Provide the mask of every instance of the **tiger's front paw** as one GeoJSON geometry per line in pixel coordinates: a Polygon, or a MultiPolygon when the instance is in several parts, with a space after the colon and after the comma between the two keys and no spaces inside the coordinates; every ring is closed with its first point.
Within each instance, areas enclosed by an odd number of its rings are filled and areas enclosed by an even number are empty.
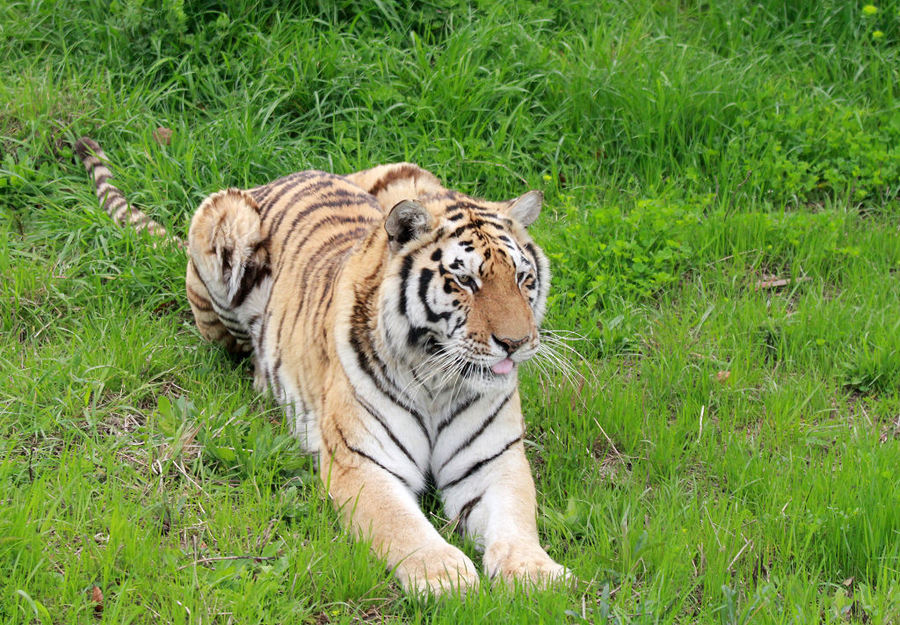
{"type": "Polygon", "coordinates": [[[447,544],[437,547],[424,549],[412,554],[397,566],[396,573],[399,580],[407,592],[423,595],[428,594],[436,596],[448,593],[458,593],[463,596],[469,589],[476,589],[479,582],[477,570],[473,563],[461,550],[447,544]]]}
{"type": "Polygon", "coordinates": [[[484,561],[485,569],[491,579],[509,584],[519,581],[531,587],[544,587],[571,579],[571,574],[566,568],[552,560],[540,546],[510,542],[499,542],[491,545],[485,550],[484,561]]]}

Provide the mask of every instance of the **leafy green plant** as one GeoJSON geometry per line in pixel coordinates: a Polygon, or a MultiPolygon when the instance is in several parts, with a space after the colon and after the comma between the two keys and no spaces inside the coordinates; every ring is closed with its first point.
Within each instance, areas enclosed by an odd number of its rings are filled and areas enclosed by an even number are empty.
{"type": "Polygon", "coordinates": [[[616,205],[577,205],[572,196],[563,196],[549,254],[554,270],[554,287],[548,301],[554,320],[557,314],[569,324],[576,324],[585,337],[599,342],[602,352],[612,352],[629,347],[634,336],[634,302],[642,302],[679,280],[682,272],[691,266],[694,254],[687,237],[691,229],[701,222],[701,208],[676,199],[640,199],[628,210],[616,205]]]}
{"type": "Polygon", "coordinates": [[[868,341],[863,341],[862,346],[849,348],[843,362],[843,383],[845,387],[861,394],[881,393],[900,388],[900,352],[895,344],[870,345],[868,341]]]}
{"type": "Polygon", "coordinates": [[[878,111],[830,102],[820,103],[810,97],[801,102],[780,102],[768,110],[753,112],[753,121],[744,119],[749,131],[732,141],[726,150],[725,158],[737,160],[745,170],[750,171],[757,185],[766,189],[771,201],[778,203],[813,204],[844,198],[855,204],[873,200],[877,202],[895,199],[900,191],[900,123],[896,115],[885,117],[878,111]]]}
{"type": "Polygon", "coordinates": [[[28,193],[31,187],[48,182],[53,176],[53,165],[44,159],[37,159],[24,147],[19,147],[5,153],[0,161],[0,196],[18,193],[28,193]]]}

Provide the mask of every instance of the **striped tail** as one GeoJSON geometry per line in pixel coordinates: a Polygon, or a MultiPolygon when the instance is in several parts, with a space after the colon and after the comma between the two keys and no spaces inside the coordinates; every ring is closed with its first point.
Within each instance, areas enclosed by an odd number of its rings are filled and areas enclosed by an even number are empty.
{"type": "Polygon", "coordinates": [[[107,166],[108,160],[104,152],[97,142],[88,137],[83,137],[74,144],[74,151],[94,180],[95,192],[100,205],[115,223],[122,227],[129,227],[139,232],[146,231],[152,235],[171,240],[180,247],[184,247],[183,241],[173,236],[169,236],[165,228],[151,218],[145,213],[129,204],[123,193],[108,181],[112,178],[112,173],[107,166]]]}

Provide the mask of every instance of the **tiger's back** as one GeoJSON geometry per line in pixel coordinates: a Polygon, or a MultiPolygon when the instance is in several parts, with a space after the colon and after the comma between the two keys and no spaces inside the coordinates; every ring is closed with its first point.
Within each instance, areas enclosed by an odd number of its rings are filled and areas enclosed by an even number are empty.
{"type": "MultiPolygon", "coordinates": [[[[377,229],[395,196],[446,191],[432,174],[410,163],[400,163],[342,176],[314,170],[298,172],[246,191],[230,190],[209,196],[194,215],[189,236],[190,259],[187,275],[187,292],[201,331],[210,339],[222,343],[229,351],[252,352],[255,364],[255,381],[259,390],[270,389],[286,409],[293,432],[300,437],[308,451],[318,452],[319,436],[317,416],[321,411],[321,391],[335,355],[329,350],[334,340],[335,288],[349,254],[377,229]],[[225,280],[224,296],[218,294],[217,277],[239,270],[243,271],[239,279],[225,280]]],[[[378,282],[380,271],[368,279],[378,282]]]]}
{"type": "Polygon", "coordinates": [[[272,265],[272,291],[260,333],[256,359],[257,377],[270,388],[288,408],[288,414],[294,433],[300,436],[309,451],[318,451],[319,440],[318,416],[321,412],[321,392],[330,368],[335,364],[330,346],[333,341],[335,291],[338,277],[344,267],[348,255],[383,220],[382,212],[374,197],[342,177],[322,172],[305,172],[250,191],[259,203],[262,236],[268,247],[272,265]]]}

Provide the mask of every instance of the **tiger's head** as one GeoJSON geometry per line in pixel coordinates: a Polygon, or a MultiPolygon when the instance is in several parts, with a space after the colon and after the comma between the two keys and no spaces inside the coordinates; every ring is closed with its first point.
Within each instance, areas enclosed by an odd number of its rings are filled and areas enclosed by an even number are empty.
{"type": "Polygon", "coordinates": [[[386,216],[384,226],[388,238],[389,287],[383,291],[382,312],[390,342],[414,356],[408,360],[419,369],[419,377],[453,385],[460,383],[480,392],[513,384],[517,366],[536,354],[540,340],[538,327],[543,318],[550,279],[549,262],[524,229],[539,216],[543,194],[534,190],[507,202],[486,202],[454,192],[438,193],[397,203],[386,216]]]}

